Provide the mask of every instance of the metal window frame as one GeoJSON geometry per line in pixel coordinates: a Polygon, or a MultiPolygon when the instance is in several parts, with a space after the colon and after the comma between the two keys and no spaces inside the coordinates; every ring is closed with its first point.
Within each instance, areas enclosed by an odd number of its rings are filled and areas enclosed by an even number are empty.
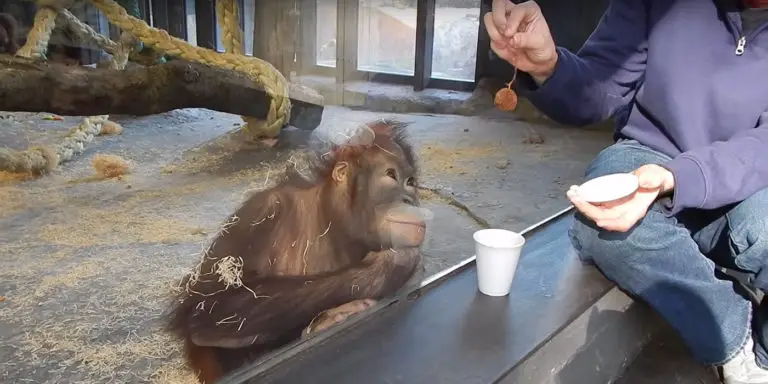
{"type": "MultiPolygon", "coordinates": [[[[336,0],[337,8],[337,25],[336,68],[316,65],[316,52],[317,0],[300,0],[302,22],[302,51],[300,56],[302,72],[309,75],[317,75],[336,78],[337,83],[353,81],[367,81],[403,85],[412,85],[415,91],[420,91],[428,88],[461,91],[473,91],[477,84],[480,59],[475,61],[475,79],[469,81],[434,78],[432,74],[432,62],[436,0],[417,0],[416,49],[413,75],[404,75],[361,70],[357,68],[357,61],[359,0],[336,0]]],[[[478,6],[482,1],[478,0],[478,6]]]]}
{"type": "MultiPolygon", "coordinates": [[[[359,0],[336,0],[337,17],[336,24],[337,41],[335,67],[319,66],[316,60],[317,44],[316,40],[317,12],[317,0],[295,0],[300,8],[302,29],[300,39],[298,58],[302,74],[336,78],[336,84],[353,81],[368,81],[388,84],[411,85],[415,91],[422,91],[428,88],[461,91],[472,91],[476,86],[485,61],[484,29],[480,23],[478,34],[478,53],[475,63],[475,78],[470,81],[441,79],[432,76],[432,64],[436,0],[417,0],[417,14],[414,71],[414,75],[393,74],[357,69],[359,12],[359,0]]],[[[143,18],[150,25],[166,30],[172,35],[190,41],[189,32],[194,32],[197,46],[222,51],[216,17],[214,0],[186,0],[169,4],[172,0],[142,0],[139,2],[143,18]],[[188,23],[186,6],[195,9],[194,23],[188,23]]],[[[237,0],[240,9],[239,26],[245,31],[244,0],[237,0]]],[[[482,14],[485,9],[487,0],[478,0],[482,14]]]]}

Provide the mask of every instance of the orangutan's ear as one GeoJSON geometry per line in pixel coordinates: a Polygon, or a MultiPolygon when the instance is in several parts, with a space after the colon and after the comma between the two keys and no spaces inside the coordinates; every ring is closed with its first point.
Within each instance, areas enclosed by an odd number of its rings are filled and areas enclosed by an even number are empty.
{"type": "Polygon", "coordinates": [[[342,183],[347,181],[349,172],[349,164],[345,161],[340,161],[335,164],[332,173],[332,178],[335,182],[342,183]]]}

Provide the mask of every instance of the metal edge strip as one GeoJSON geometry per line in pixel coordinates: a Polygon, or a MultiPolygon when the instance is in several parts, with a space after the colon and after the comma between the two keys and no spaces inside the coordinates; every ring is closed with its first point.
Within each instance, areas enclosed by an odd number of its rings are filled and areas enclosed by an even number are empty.
{"type": "MultiPolygon", "coordinates": [[[[217,384],[240,384],[253,379],[293,357],[323,343],[333,337],[352,329],[365,320],[375,315],[381,310],[398,302],[404,297],[413,293],[431,289],[439,285],[448,278],[464,270],[474,263],[476,258],[474,255],[463,260],[451,267],[425,278],[420,285],[411,292],[407,292],[400,296],[379,301],[374,307],[358,315],[346,320],[343,327],[334,327],[318,334],[308,339],[294,341],[260,361],[255,361],[237,370],[220,380],[217,384]]],[[[520,234],[528,238],[552,222],[570,213],[574,207],[570,204],[569,206],[522,230],[520,234]]]]}
{"type": "MultiPolygon", "coordinates": [[[[461,261],[453,266],[443,270],[424,279],[418,289],[422,289],[440,282],[447,277],[461,271],[466,268],[475,261],[476,257],[475,254],[461,261]]],[[[572,211],[574,207],[571,205],[546,218],[518,232],[525,237],[528,238],[537,232],[546,225],[564,216],[572,211]]]]}

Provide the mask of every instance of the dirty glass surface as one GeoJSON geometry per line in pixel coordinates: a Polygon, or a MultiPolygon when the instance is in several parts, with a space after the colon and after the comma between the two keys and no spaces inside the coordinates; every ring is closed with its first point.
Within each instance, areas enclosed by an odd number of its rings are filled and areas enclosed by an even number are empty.
{"type": "MultiPolygon", "coordinates": [[[[364,125],[387,118],[404,122],[419,165],[418,192],[422,207],[429,212],[421,254],[427,279],[473,256],[472,232],[489,226],[521,230],[568,206],[563,191],[579,180],[588,161],[611,140],[609,127],[575,130],[555,124],[522,99],[514,111],[502,111],[494,105],[494,93],[513,77],[513,69],[493,56],[481,21],[491,2],[475,0],[178,0],[84,0],[57,11],[26,0],[0,1],[0,13],[16,21],[14,47],[7,43],[0,64],[0,368],[0,382],[177,383],[195,380],[183,360],[182,345],[165,330],[165,316],[176,294],[187,289],[181,278],[195,270],[214,238],[232,224],[229,217],[251,194],[274,186],[288,166],[306,170],[308,148],[328,150],[364,125]]],[[[228,255],[226,284],[238,286],[246,255],[228,255]]],[[[297,241],[284,250],[313,256],[308,242],[297,241]]],[[[560,36],[575,35],[559,25],[560,36]]]]}

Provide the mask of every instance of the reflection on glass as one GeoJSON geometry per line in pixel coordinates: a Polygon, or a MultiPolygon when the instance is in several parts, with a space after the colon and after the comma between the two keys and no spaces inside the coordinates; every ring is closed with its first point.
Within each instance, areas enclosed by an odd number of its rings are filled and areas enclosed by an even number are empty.
{"type": "MultiPolygon", "coordinates": [[[[245,47],[242,47],[245,55],[253,55],[253,50],[254,22],[255,0],[244,0],[242,4],[244,9],[238,9],[238,12],[243,13],[244,19],[244,29],[241,29],[242,38],[244,42],[245,47]]],[[[216,50],[224,52],[225,49],[222,38],[222,31],[217,18],[216,29],[216,35],[217,39],[216,46],[216,50]]],[[[193,1],[185,0],[187,1],[186,7],[189,15],[190,10],[194,18],[195,6],[193,1]]],[[[196,32],[195,34],[195,45],[196,43],[196,32]]]]}
{"type": "Polygon", "coordinates": [[[432,63],[432,77],[449,80],[474,81],[478,33],[480,18],[480,2],[475,0],[436,0],[434,41],[432,63]]]}
{"type": "Polygon", "coordinates": [[[333,0],[316,0],[316,53],[316,62],[317,66],[336,67],[337,26],[337,1],[333,0]]]}
{"type": "Polygon", "coordinates": [[[357,69],[362,71],[408,75],[414,75],[414,68],[417,12],[415,0],[359,0],[357,50],[357,69]]]}

